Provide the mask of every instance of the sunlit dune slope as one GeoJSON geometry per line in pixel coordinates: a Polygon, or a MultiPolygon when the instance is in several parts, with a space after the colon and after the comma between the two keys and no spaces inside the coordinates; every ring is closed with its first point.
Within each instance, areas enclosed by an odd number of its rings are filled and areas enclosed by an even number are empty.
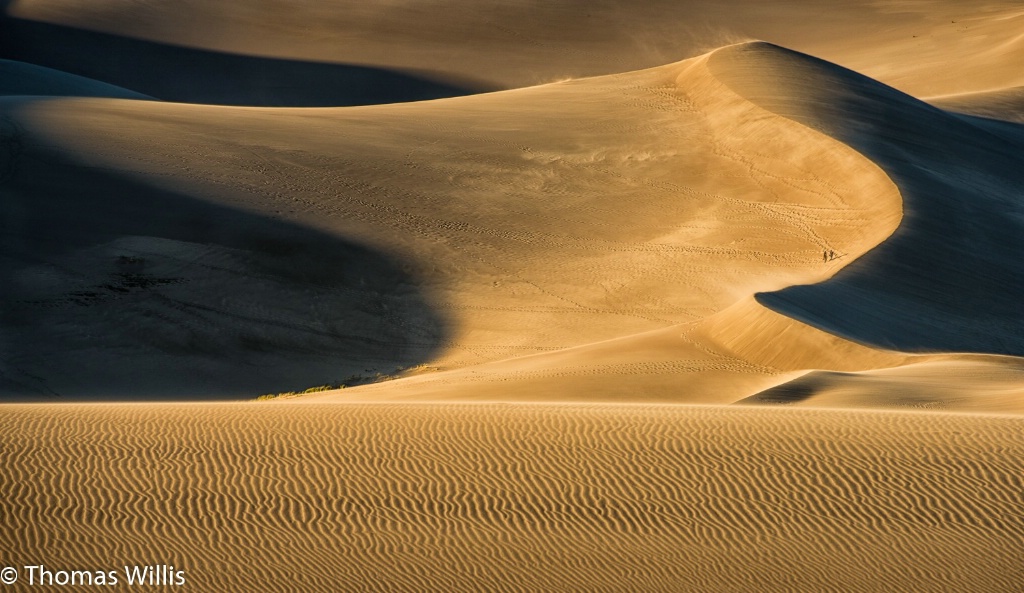
{"type": "Polygon", "coordinates": [[[227,397],[362,380],[398,368],[457,369],[449,373],[363,390],[363,394],[405,398],[542,399],[555,392],[567,400],[733,402],[815,370],[854,372],[930,361],[892,351],[1021,353],[1021,249],[1021,131],[1015,125],[954,116],[849,70],[767,43],[744,43],[650,70],[441,101],[347,109],[272,110],[91,99],[4,98],[4,188],[8,195],[3,274],[7,283],[1,389],[20,396],[227,397]]]}
{"type": "MultiPolygon", "coordinates": [[[[757,295],[758,300],[780,310],[778,315],[745,298],[713,315],[668,328],[571,349],[409,379],[318,398],[473,399],[545,399],[555,396],[575,400],[676,401],[730,403],[815,369],[852,372],[914,364],[916,371],[907,374],[933,406],[973,410],[1024,411],[1024,401],[1008,383],[1022,380],[1014,358],[909,355],[890,350],[1020,353],[1021,264],[1019,260],[1022,219],[1017,192],[1021,152],[1013,149],[1014,136],[996,137],[983,122],[973,125],[862,76],[770,44],[752,43],[725,48],[693,62],[687,76],[678,78],[681,88],[695,88],[693,72],[707,63],[706,80],[723,81],[753,103],[807,125],[877,156],[909,194],[908,207],[895,235],[861,258],[864,249],[840,254],[846,267],[833,278],[817,284],[757,295]],[[942,390],[929,389],[966,368],[1001,369],[990,378],[974,371],[970,381],[947,382],[942,390]]],[[[906,390],[886,389],[867,375],[858,389],[875,394],[846,402],[876,407],[906,405],[906,390]]],[[[841,405],[842,399],[804,396],[806,403],[841,405]]],[[[838,172],[823,162],[818,175],[838,172]]],[[[853,383],[863,376],[846,374],[843,381],[853,383]]]]}
{"type": "Polygon", "coordinates": [[[330,110],[239,109],[135,101],[6,99],[6,192],[9,197],[5,255],[7,334],[3,380],[6,392],[118,397],[250,394],[301,387],[414,364],[454,367],[587,344],[703,319],[757,292],[823,280],[891,234],[900,219],[901,196],[876,165],[828,136],[766,111],[737,95],[708,73],[704,57],[645,71],[437,102],[330,110]]]}
{"type": "Polygon", "coordinates": [[[0,418],[0,478],[6,489],[0,505],[0,554],[13,566],[51,558],[70,568],[139,562],[171,564],[185,571],[187,588],[200,590],[319,591],[510,591],[514,590],[659,591],[1015,591],[1021,582],[1020,542],[1024,535],[1024,507],[1019,496],[1024,466],[1024,438],[1019,418],[756,408],[598,405],[336,405],[204,404],[199,414],[193,404],[106,405],[8,406],[0,418]]]}

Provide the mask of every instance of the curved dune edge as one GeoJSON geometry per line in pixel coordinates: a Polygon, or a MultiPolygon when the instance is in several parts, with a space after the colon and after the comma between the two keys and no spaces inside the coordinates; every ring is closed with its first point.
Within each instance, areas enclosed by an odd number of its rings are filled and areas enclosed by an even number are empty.
{"type": "Polygon", "coordinates": [[[0,59],[0,96],[22,95],[45,96],[97,97],[146,100],[153,100],[152,97],[124,88],[103,82],[53,69],[31,64],[8,60],[0,59]]]}
{"type": "MultiPolygon", "coordinates": [[[[572,401],[682,401],[698,403],[730,403],[749,398],[763,402],[793,403],[754,394],[781,384],[784,388],[796,376],[795,385],[804,386],[820,369],[843,372],[842,390],[817,381],[812,384],[830,393],[857,391],[857,397],[803,397],[802,405],[832,405],[842,407],[921,407],[978,411],[1024,412],[1024,402],[1015,386],[1024,384],[1020,358],[978,355],[920,355],[862,346],[767,309],[751,299],[743,299],[730,308],[694,323],[550,353],[421,376],[355,390],[312,396],[315,401],[338,399],[362,401],[384,400],[543,400],[557,397],[572,401]],[[872,371],[912,364],[901,381],[886,383],[874,379],[872,371]],[[947,381],[967,370],[970,380],[947,381]],[[860,383],[858,371],[868,371],[860,383]],[[992,368],[992,374],[977,371],[992,368]]],[[[722,97],[722,88],[708,89],[709,81],[699,85],[710,55],[686,62],[676,83],[700,97],[722,97]]],[[[774,46],[752,43],[725,49],[731,52],[738,47],[775,52],[774,46]]],[[[720,104],[709,111],[735,117],[720,104]]],[[[851,252],[845,263],[852,263],[860,254],[851,252]]],[[[877,245],[862,247],[861,254],[877,245]]]]}
{"type": "MultiPolygon", "coordinates": [[[[862,347],[767,310],[748,297],[703,320],[558,351],[480,365],[304,398],[319,402],[337,398],[349,401],[404,400],[546,401],[553,397],[567,401],[632,401],[710,403],[731,403],[813,368],[856,370],[893,366],[907,362],[907,356],[862,347]]],[[[824,214],[814,213],[814,207],[802,204],[795,183],[781,191],[764,185],[773,202],[785,200],[812,213],[815,235],[833,255],[803,276],[786,275],[786,282],[822,281],[885,239],[899,224],[901,199],[895,186],[874,164],[827,136],[771,114],[723,86],[706,68],[710,54],[658,69],[672,73],[674,86],[691,110],[699,110],[709,131],[724,130],[764,162],[771,163],[766,151],[786,153],[789,163],[770,170],[761,162],[735,157],[765,176],[787,184],[785,165],[811,167],[811,176],[833,194],[832,208],[818,206],[824,214]],[[833,215],[833,226],[820,219],[833,215]],[[838,162],[825,155],[841,155],[838,162]]],[[[736,285],[734,291],[751,295],[750,286],[736,285]]],[[[712,153],[724,149],[711,146],[712,153]]]]}
{"type": "Polygon", "coordinates": [[[851,263],[829,281],[757,295],[761,303],[830,332],[877,347],[917,352],[979,352],[1024,356],[1024,325],[1019,304],[1024,292],[1024,263],[1015,255],[1024,250],[1024,233],[1019,222],[1024,213],[1018,192],[1024,176],[1018,156],[1024,148],[1024,132],[1008,125],[998,129],[944,112],[878,82],[824,61],[766,43],[731,46],[714,53],[709,62],[720,79],[764,108],[835,137],[875,161],[899,186],[905,200],[905,216],[896,232],[867,255],[851,263]]]}
{"type": "MultiPolygon", "coordinates": [[[[389,373],[394,368],[366,358],[368,344],[381,339],[378,314],[343,318],[330,311],[389,311],[396,342],[405,337],[408,348],[396,349],[390,365],[423,363],[452,368],[593,344],[706,318],[756,292],[825,279],[888,235],[898,225],[900,198],[891,181],[874,164],[826,136],[760,109],[709,77],[699,59],[644,71],[485,95],[413,104],[342,109],[249,109],[89,99],[8,102],[23,147],[15,182],[27,209],[38,208],[38,194],[64,199],[69,185],[92,192],[60,214],[74,218],[82,241],[101,242],[102,249],[68,246],[78,277],[52,277],[67,261],[24,262],[13,283],[24,282],[22,333],[10,342],[25,383],[46,376],[52,392],[75,395],[83,378],[96,380],[87,393],[174,389],[183,396],[274,379],[250,394],[299,389],[373,369],[389,373]],[[335,285],[321,298],[324,286],[289,283],[287,296],[260,301],[282,289],[267,282],[256,247],[325,235],[355,244],[397,263],[401,292],[361,282],[364,271],[332,266],[322,271],[335,285]],[[71,296],[107,284],[110,268],[139,257],[175,273],[180,282],[89,303],[89,322],[118,321],[74,333],[53,330],[80,323],[83,309],[68,305],[71,296]],[[166,217],[184,209],[210,221],[236,220],[242,211],[249,222],[206,232],[241,254],[213,249],[189,216],[166,217]],[[406,337],[399,333],[423,325],[423,315],[400,316],[406,291],[441,323],[406,337]],[[190,360],[167,357],[164,351],[212,341],[201,374],[190,360]],[[316,372],[285,381],[270,374],[298,369],[311,351],[321,353],[316,372]],[[110,195],[145,206],[142,212],[111,207],[110,195]],[[260,357],[284,347],[287,366],[260,357]],[[265,318],[274,323],[276,336],[249,326],[265,318]],[[125,364],[139,370],[132,378],[119,371],[125,364]],[[117,365],[101,356],[116,353],[117,365]]],[[[664,393],[675,380],[655,365],[609,374],[618,397],[633,398],[638,373],[664,393]]],[[[696,345],[691,359],[708,358],[696,345]]],[[[661,359],[682,356],[667,349],[661,359]]],[[[40,236],[28,227],[19,236],[40,236]]]]}
{"type": "MultiPolygon", "coordinates": [[[[1003,231],[1014,192],[1013,179],[1020,175],[1011,162],[988,156],[1022,141],[1021,131],[983,122],[971,129],[945,116],[936,117],[925,105],[866,79],[843,80],[835,67],[769,44],[757,43],[724,48],[713,55],[714,68],[733,89],[772,110],[845,141],[877,161],[909,194],[909,215],[894,234],[868,257],[856,262],[828,282],[759,296],[759,300],[782,312],[848,338],[878,340],[870,334],[896,319],[901,322],[921,318],[906,325],[908,332],[938,331],[944,319],[928,308],[932,299],[944,306],[973,293],[984,295],[985,303],[960,305],[977,316],[975,333],[999,326],[992,339],[965,337],[917,338],[925,350],[969,351],[973,349],[1021,352],[1021,347],[1012,337],[1019,322],[1014,312],[1020,295],[1019,264],[993,254],[1017,252],[1000,238],[1017,235],[1021,229],[1003,231]],[[913,169],[904,164],[908,150],[930,142],[947,145],[954,155],[960,149],[984,171],[973,194],[952,176],[938,175],[914,177],[913,169]],[[915,243],[917,252],[942,254],[911,264],[924,271],[920,279],[890,264],[905,257],[915,243]],[[831,81],[803,96],[777,85],[817,78],[831,81]],[[877,315],[841,308],[857,300],[877,303],[886,313],[877,315]],[[974,224],[961,228],[942,229],[942,218],[970,218],[974,224]],[[763,77],[764,63],[779,64],[783,72],[779,80],[763,77]],[[898,105],[906,105],[904,125],[888,123],[898,105]],[[921,129],[942,129],[940,123],[951,124],[948,139],[940,132],[930,139],[921,129]],[[859,320],[859,332],[848,332],[854,325],[833,323],[844,315],[859,320]],[[985,232],[999,238],[992,250],[977,241],[985,232]],[[988,308],[1004,313],[1003,319],[985,319],[988,308]],[[842,121],[843,108],[852,109],[850,122],[842,121]],[[995,144],[987,154],[973,147],[995,144]],[[983,279],[992,276],[1007,278],[995,284],[983,279]],[[899,146],[895,152],[884,148],[887,142],[899,146]],[[948,259],[972,261],[951,266],[948,259]],[[853,292],[852,299],[843,297],[844,289],[853,292]],[[873,133],[883,139],[873,144],[873,133]],[[804,308],[818,299],[810,312],[804,308]],[[864,326],[877,328],[863,333],[864,326]],[[822,307],[822,300],[835,301],[822,307]]],[[[1024,408],[1020,386],[1024,384],[1020,358],[970,355],[924,356],[907,358],[908,368],[860,373],[813,372],[797,380],[755,396],[750,400],[792,403],[791,395],[798,394],[796,401],[813,405],[902,406],[1021,412],[1024,408]]],[[[917,156],[923,168],[931,161],[936,171],[963,165],[928,148],[917,156]]],[[[893,344],[906,346],[915,342],[897,341],[893,344]]]]}
{"type": "Polygon", "coordinates": [[[576,590],[713,591],[811,591],[1012,590],[1020,583],[1020,544],[1024,530],[1018,478],[1024,473],[1024,430],[1016,417],[656,405],[310,405],[205,404],[199,414],[192,404],[107,405],[6,406],[0,420],[0,481],[8,486],[0,505],[4,560],[12,565],[35,562],[69,568],[140,562],[172,564],[185,572],[187,586],[197,590],[320,591],[355,590],[434,591],[576,590]]]}
{"type": "MultiPolygon", "coordinates": [[[[440,320],[444,342],[414,344],[409,360],[452,370],[323,396],[350,398],[647,401],[732,403],[815,370],[863,371],[929,360],[851,343],[760,307],[749,296],[831,278],[875,252],[898,227],[903,203],[899,190],[882,168],[843,142],[739,95],[708,69],[709,61],[745,52],[768,55],[767,60],[739,58],[741,68],[755,68],[756,80],[789,85],[793,53],[764,43],[734,45],[691,60],[638,72],[435,102],[349,109],[273,110],[86,99],[11,102],[9,109],[38,159],[71,161],[67,174],[50,165],[51,178],[74,180],[83,168],[117,170],[127,179],[184,197],[257,214],[295,231],[304,226],[376,249],[402,264],[440,320]],[[424,360],[415,355],[438,349],[440,354],[424,360]],[[567,116],[565,104],[584,106],[567,116]]],[[[173,298],[217,312],[226,300],[260,318],[273,309],[243,299],[260,292],[220,281],[204,286],[200,276],[173,298]]],[[[188,380],[261,381],[250,369],[281,369],[261,362],[243,367],[244,377],[227,374],[252,353],[244,350],[203,376],[189,372],[188,380]]],[[[317,362],[331,377],[303,379],[308,387],[369,366],[342,350],[317,362]]],[[[158,354],[132,380],[169,384],[158,372],[183,377],[158,354]]],[[[121,328],[136,314],[180,317],[180,309],[147,311],[155,301],[139,299],[139,311],[117,310],[121,328]]],[[[93,343],[67,348],[68,364],[80,366],[98,350],[93,343]]],[[[348,338],[373,339],[379,332],[372,323],[347,326],[348,338]]],[[[878,84],[887,100],[921,109],[925,105],[878,84]]],[[[27,333],[19,343],[35,340],[51,354],[55,344],[41,331],[27,333]]],[[[124,194],[117,180],[103,180],[95,191],[124,194]]],[[[327,314],[312,329],[328,336],[336,330],[327,314]]],[[[182,245],[162,241],[158,248],[172,260],[182,245]]],[[[249,328],[227,325],[242,336],[230,346],[250,343],[249,328]]],[[[69,366],[59,375],[72,386],[82,373],[69,366]]],[[[813,77],[776,94],[796,97],[813,77]]],[[[305,337],[286,336],[258,342],[294,344],[305,337]]],[[[133,238],[109,245],[118,250],[141,243],[133,238]]],[[[184,224],[161,235],[190,234],[184,224]]],[[[48,183],[42,176],[22,175],[31,183],[48,183]]],[[[848,123],[838,116],[827,123],[840,128],[848,123]]],[[[79,257],[87,262],[105,254],[90,252],[79,257]]],[[[100,327],[92,335],[121,337],[100,327]]],[[[102,213],[104,224],[124,214],[102,213]]],[[[220,259],[224,254],[199,253],[199,258],[220,259]]],[[[97,362],[89,370],[115,367],[97,362]]]]}

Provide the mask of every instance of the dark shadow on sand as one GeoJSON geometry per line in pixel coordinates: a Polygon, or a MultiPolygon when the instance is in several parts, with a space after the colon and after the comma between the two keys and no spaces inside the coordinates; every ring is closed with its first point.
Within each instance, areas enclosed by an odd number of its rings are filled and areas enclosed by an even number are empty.
{"type": "Polygon", "coordinates": [[[409,265],[373,249],[284,220],[203,201],[187,195],[161,189],[114,171],[85,166],[34,142],[9,114],[0,113],[0,330],[0,399],[8,401],[42,399],[142,400],[165,399],[234,399],[340,382],[354,376],[388,373],[429,360],[449,334],[449,324],[409,265]]]}
{"type": "Polygon", "coordinates": [[[349,106],[417,101],[468,95],[497,89],[481,84],[456,83],[414,73],[372,67],[247,56],[188,48],[4,16],[0,9],[0,58],[40,65],[115,85],[159,99],[176,102],[248,106],[299,107],[349,106]]]}

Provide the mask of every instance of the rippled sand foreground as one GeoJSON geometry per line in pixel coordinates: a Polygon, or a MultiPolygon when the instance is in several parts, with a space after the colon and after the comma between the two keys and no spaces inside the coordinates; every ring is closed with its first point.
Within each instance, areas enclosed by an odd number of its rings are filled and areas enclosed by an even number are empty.
{"type": "Polygon", "coordinates": [[[1014,591],[1022,581],[1024,425],[1015,417],[737,407],[534,404],[508,405],[443,404],[349,405],[150,405],[9,406],[0,420],[0,479],[6,486],[0,530],[16,536],[5,545],[5,561],[82,568],[145,562],[182,568],[191,590],[621,591],[630,590],[695,591],[1014,591]]]}

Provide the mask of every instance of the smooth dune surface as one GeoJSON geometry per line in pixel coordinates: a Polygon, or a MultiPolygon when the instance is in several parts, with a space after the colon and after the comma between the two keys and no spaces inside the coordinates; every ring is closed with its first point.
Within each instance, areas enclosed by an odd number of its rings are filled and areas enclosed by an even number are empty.
{"type": "Polygon", "coordinates": [[[112,85],[36,65],[7,60],[0,60],[0,95],[70,96],[102,97],[136,99],[148,99],[145,95],[112,85]]]}
{"type": "MultiPolygon", "coordinates": [[[[345,0],[326,5],[315,0],[268,0],[245,6],[223,0],[182,0],[176,3],[117,0],[11,0],[6,12],[12,19],[233,54],[404,70],[485,83],[505,88],[529,86],[566,78],[610,74],[658,66],[738,42],[759,39],[811,54],[861,72],[919,97],[994,90],[1024,83],[1024,74],[1019,69],[1024,9],[1014,0],[978,0],[967,3],[944,0],[827,0],[820,2],[741,0],[650,0],[640,4],[609,0],[567,0],[555,3],[532,0],[490,0],[475,2],[472,10],[455,0],[426,0],[371,3],[345,0]]],[[[23,42],[18,49],[29,55],[49,54],[46,45],[65,37],[45,35],[23,42]]],[[[54,57],[70,72],[81,65],[84,57],[66,54],[54,57]]],[[[149,56],[139,55],[131,59],[144,64],[149,56]]]]}
{"type": "Polygon", "coordinates": [[[192,404],[105,405],[9,406],[3,413],[0,474],[7,486],[3,503],[4,557],[9,563],[50,556],[73,566],[99,566],[136,558],[186,569],[186,587],[202,590],[349,590],[808,591],[1017,590],[1021,581],[1020,546],[1024,525],[1020,493],[1024,444],[1019,420],[1012,417],[653,405],[344,405],[206,404],[200,414],[192,404]]]}
{"type": "Polygon", "coordinates": [[[1009,87],[995,90],[933,97],[928,98],[929,103],[949,111],[1020,124],[1024,124],[1024,87],[1009,87]]]}
{"type": "Polygon", "coordinates": [[[933,356],[928,360],[897,367],[851,373],[832,371],[813,371],[789,382],[778,385],[745,399],[741,403],[788,404],[835,407],[864,407],[868,408],[895,407],[926,409],[957,409],[1022,413],[1021,399],[1024,394],[1024,369],[1019,358],[975,357],[961,355],[957,357],[933,356]]]}
{"type": "Polygon", "coordinates": [[[1024,585],[1024,257],[1023,11],[1018,2],[937,0],[560,2],[338,1],[0,0],[0,578],[22,577],[10,590],[63,588],[25,584],[30,564],[57,570],[119,571],[126,565],[173,565],[196,591],[1020,591],[1024,585]]]}

